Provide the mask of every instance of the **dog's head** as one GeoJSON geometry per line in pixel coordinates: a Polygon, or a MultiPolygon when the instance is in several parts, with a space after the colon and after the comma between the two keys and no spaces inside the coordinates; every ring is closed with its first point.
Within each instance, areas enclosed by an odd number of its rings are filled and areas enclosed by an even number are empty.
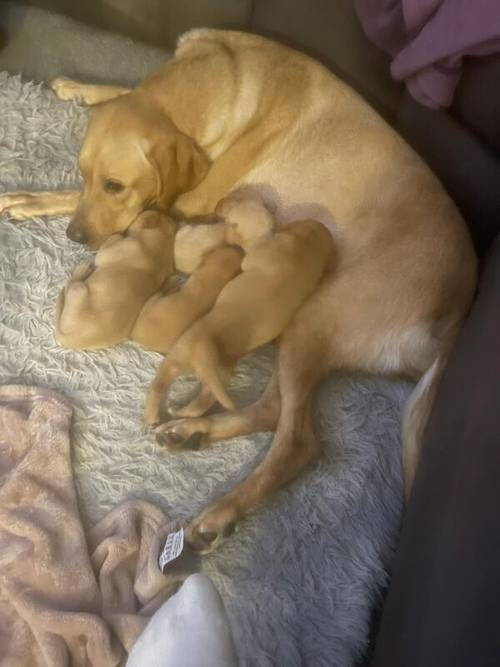
{"type": "Polygon", "coordinates": [[[193,140],[179,131],[173,123],[153,104],[148,105],[135,94],[131,93],[96,107],[93,111],[79,159],[79,164],[84,183],[83,191],[78,208],[67,230],[69,239],[97,248],[113,233],[125,231],[143,210],[153,207],[167,211],[180,194],[194,188],[204,178],[209,166],[208,159],[193,140]]]}

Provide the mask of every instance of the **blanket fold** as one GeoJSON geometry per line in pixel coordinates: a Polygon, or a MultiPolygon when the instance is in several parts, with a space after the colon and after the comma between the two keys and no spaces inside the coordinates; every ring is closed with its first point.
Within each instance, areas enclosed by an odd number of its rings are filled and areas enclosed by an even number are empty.
{"type": "Polygon", "coordinates": [[[0,390],[0,665],[7,667],[113,666],[124,664],[127,654],[152,615],[187,575],[181,569],[166,577],[158,568],[158,556],[166,534],[177,528],[158,508],[144,501],[130,501],[116,508],[85,535],[80,519],[71,464],[69,432],[72,410],[65,398],[50,390],[23,386],[2,386],[0,390]]]}
{"type": "Polygon", "coordinates": [[[485,56],[500,52],[500,3],[495,0],[399,0],[355,0],[355,7],[363,28],[369,39],[392,56],[391,73],[395,79],[405,81],[407,88],[414,98],[431,109],[451,106],[455,90],[460,80],[464,58],[485,56]]]}

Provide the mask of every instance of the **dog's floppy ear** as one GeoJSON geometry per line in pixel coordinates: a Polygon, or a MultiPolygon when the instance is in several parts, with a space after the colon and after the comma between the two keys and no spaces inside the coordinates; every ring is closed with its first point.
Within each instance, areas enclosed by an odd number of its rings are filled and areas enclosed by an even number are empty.
{"type": "Polygon", "coordinates": [[[172,132],[147,144],[144,148],[144,153],[156,172],[157,186],[156,203],[163,209],[168,209],[181,194],[195,188],[207,174],[210,164],[209,160],[194,140],[174,128],[172,132]]]}
{"type": "Polygon", "coordinates": [[[205,178],[209,168],[209,160],[194,140],[179,132],[175,145],[175,153],[178,170],[179,181],[183,192],[193,189],[205,178]]]}

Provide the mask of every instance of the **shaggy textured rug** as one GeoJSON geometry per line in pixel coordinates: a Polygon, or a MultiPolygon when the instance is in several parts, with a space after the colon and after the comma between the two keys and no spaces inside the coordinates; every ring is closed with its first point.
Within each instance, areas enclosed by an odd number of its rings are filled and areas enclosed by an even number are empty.
{"type": "MultiPolygon", "coordinates": [[[[350,667],[366,646],[370,612],[385,581],[397,537],[401,506],[399,427],[402,406],[411,387],[407,384],[373,377],[340,375],[326,380],[317,395],[315,419],[324,455],[307,473],[240,525],[240,531],[203,560],[203,570],[212,578],[225,601],[242,665],[254,667],[288,666],[350,667]]],[[[66,218],[13,223],[6,217],[0,221],[0,381],[33,384],[61,390],[74,402],[73,461],[84,521],[95,522],[114,506],[128,498],[143,498],[157,503],[172,517],[190,518],[248,474],[265,453],[272,437],[268,434],[238,438],[207,451],[170,454],[160,449],[142,423],[143,396],[161,357],[128,343],[100,352],[75,352],[59,348],[54,336],[54,310],[57,294],[73,267],[88,254],[65,237],[66,218]]],[[[78,182],[76,159],[87,118],[86,109],[58,101],[48,89],[0,73],[0,191],[70,187],[78,182]]],[[[234,395],[240,403],[251,401],[263,387],[273,361],[271,352],[254,355],[241,364],[233,384],[234,395]]],[[[188,392],[194,384],[188,378],[178,384],[178,393],[188,392]]]]}

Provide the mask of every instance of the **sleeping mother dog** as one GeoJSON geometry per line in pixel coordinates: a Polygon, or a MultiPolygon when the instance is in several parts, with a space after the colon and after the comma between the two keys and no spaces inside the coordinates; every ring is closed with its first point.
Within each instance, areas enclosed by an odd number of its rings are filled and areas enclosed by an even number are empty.
{"type": "Polygon", "coordinates": [[[198,418],[185,418],[175,423],[175,432],[182,440],[200,432],[209,442],[258,431],[275,430],[275,436],[268,455],[245,481],[190,522],[186,535],[193,546],[206,551],[231,531],[233,525],[274,491],[296,477],[319,453],[311,421],[312,390],[327,372],[342,368],[378,373],[404,374],[418,381],[404,414],[402,456],[407,498],[414,478],[422,436],[440,374],[472,299],[476,281],[476,260],[469,236],[459,212],[429,169],[393,130],[353,90],[310,57],[258,36],[236,32],[196,29],[181,37],[173,59],[133,90],[85,85],[61,78],[51,84],[61,99],[78,99],[95,106],[79,160],[84,183],[83,193],[71,192],[3,195],[0,206],[15,218],[75,212],[67,231],[69,238],[97,249],[110,235],[126,230],[144,209],[173,209],[184,218],[212,214],[218,201],[238,187],[252,184],[275,209],[279,224],[306,217],[318,219],[330,228],[335,240],[339,263],[301,308],[279,341],[278,365],[261,400],[244,409],[198,418]]]}

